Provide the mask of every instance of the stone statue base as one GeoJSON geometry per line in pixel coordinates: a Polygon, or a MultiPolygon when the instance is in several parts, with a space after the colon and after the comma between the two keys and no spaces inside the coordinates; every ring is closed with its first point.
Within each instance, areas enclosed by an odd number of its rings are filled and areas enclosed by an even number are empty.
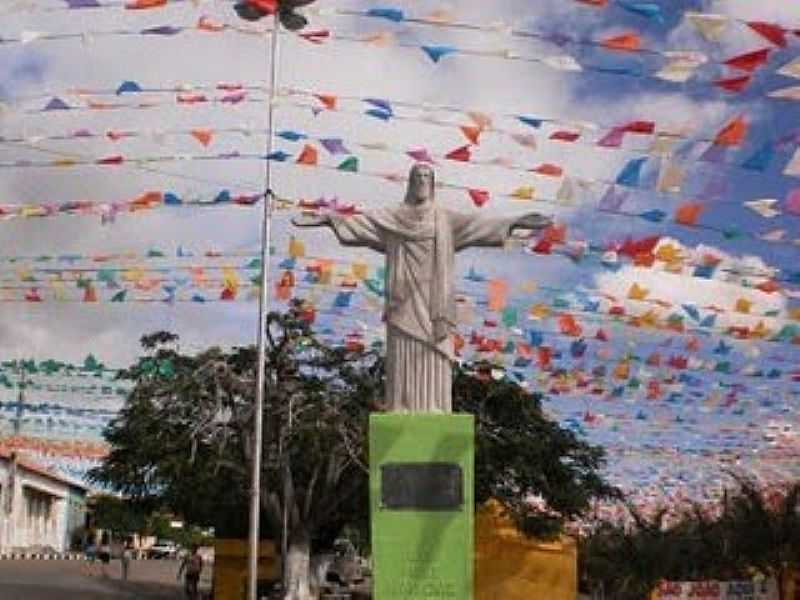
{"type": "Polygon", "coordinates": [[[373,564],[373,599],[378,600],[469,600],[473,599],[474,523],[474,422],[472,415],[454,414],[389,414],[371,414],[369,430],[370,458],[370,499],[373,564]]]}

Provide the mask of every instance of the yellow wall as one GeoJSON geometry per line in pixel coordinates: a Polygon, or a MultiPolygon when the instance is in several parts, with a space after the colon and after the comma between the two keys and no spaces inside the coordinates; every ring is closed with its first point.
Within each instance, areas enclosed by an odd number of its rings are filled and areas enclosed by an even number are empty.
{"type": "Polygon", "coordinates": [[[519,533],[508,518],[501,516],[501,509],[498,503],[491,501],[478,511],[476,518],[475,553],[475,600],[574,600],[577,596],[577,549],[573,539],[565,537],[558,541],[547,543],[531,540],[519,533]]]}
{"type": "MultiPolygon", "coordinates": [[[[247,540],[227,539],[217,539],[215,543],[214,574],[214,600],[242,600],[246,599],[247,575],[247,540]]],[[[275,581],[279,579],[281,568],[274,542],[270,541],[261,541],[259,551],[259,580],[270,580],[275,581]]]]}

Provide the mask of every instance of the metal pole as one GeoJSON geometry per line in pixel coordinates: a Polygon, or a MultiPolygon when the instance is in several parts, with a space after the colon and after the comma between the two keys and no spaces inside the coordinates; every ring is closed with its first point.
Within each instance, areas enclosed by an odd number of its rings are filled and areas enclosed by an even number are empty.
{"type": "MultiPolygon", "coordinates": [[[[261,491],[261,474],[263,427],[263,413],[266,388],[266,337],[267,317],[269,313],[269,268],[272,231],[272,213],[271,162],[267,157],[265,171],[265,182],[266,192],[264,196],[261,237],[261,270],[257,342],[258,350],[256,381],[256,397],[255,401],[250,506],[248,568],[248,600],[258,600],[257,595],[261,491]]],[[[279,22],[277,12],[274,16],[270,52],[270,81],[269,104],[267,108],[268,129],[266,147],[267,155],[272,154],[274,142],[274,102],[278,78],[278,50],[279,22]]]]}

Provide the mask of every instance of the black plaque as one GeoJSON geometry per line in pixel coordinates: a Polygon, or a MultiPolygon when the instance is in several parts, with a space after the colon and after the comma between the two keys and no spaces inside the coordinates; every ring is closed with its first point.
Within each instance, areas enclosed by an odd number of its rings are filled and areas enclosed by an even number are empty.
{"type": "Polygon", "coordinates": [[[388,463],[381,466],[381,504],[384,509],[397,510],[449,511],[462,509],[464,500],[463,493],[463,473],[459,464],[438,462],[428,462],[426,463],[388,463]]]}

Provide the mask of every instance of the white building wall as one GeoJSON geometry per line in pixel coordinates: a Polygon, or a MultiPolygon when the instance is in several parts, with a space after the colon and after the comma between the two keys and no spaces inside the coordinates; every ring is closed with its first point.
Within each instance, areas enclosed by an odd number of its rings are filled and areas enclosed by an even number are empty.
{"type": "Polygon", "coordinates": [[[14,477],[11,461],[6,459],[0,459],[0,551],[5,552],[15,550],[48,547],[60,552],[68,550],[69,531],[67,531],[69,503],[69,484],[41,475],[18,464],[14,477]]]}

